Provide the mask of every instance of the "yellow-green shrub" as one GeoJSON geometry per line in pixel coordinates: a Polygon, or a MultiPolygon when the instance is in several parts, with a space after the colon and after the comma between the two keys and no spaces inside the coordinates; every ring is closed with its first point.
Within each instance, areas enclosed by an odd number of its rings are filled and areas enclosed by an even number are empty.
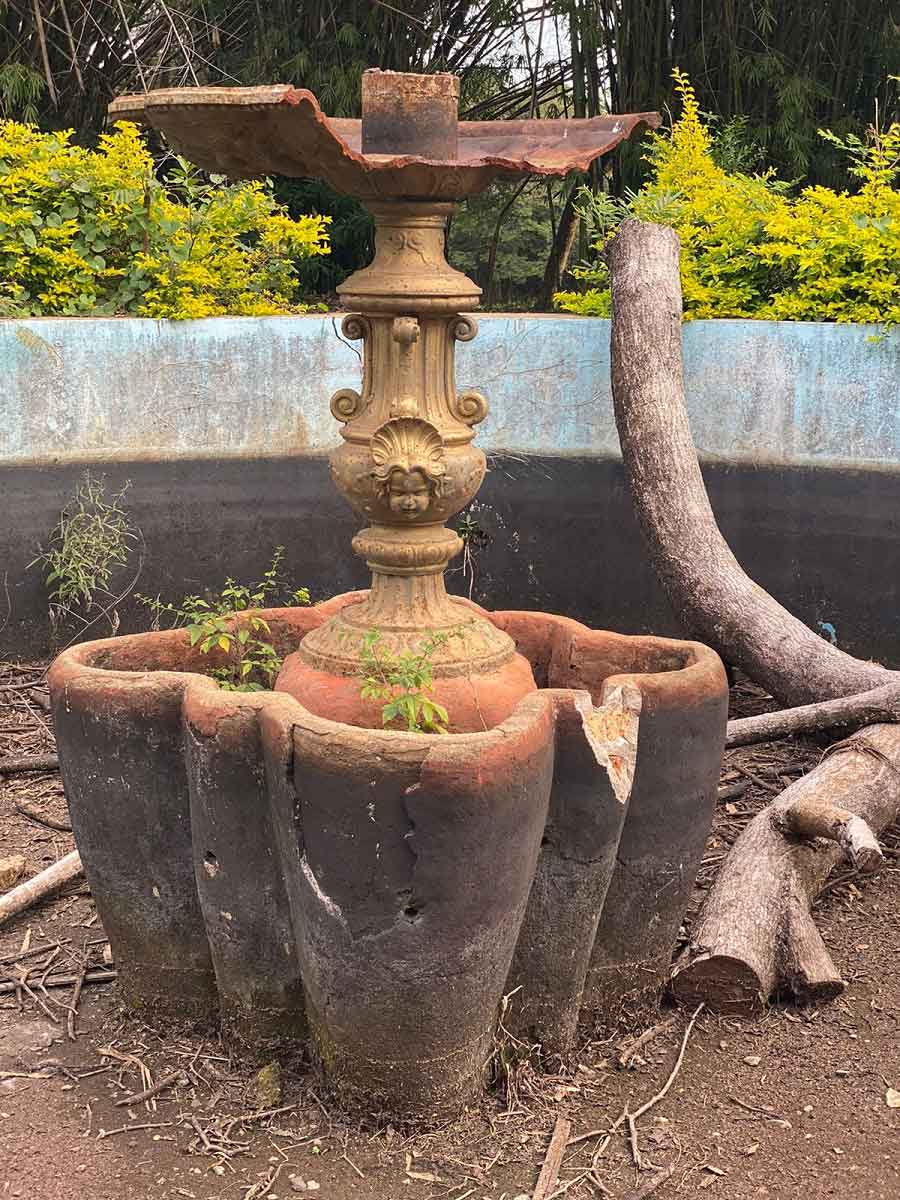
{"type": "MultiPolygon", "coordinates": [[[[684,108],[670,135],[653,135],[648,155],[653,175],[643,189],[623,202],[584,193],[585,214],[601,230],[594,248],[601,251],[617,223],[627,215],[675,227],[681,241],[681,269],[685,318],[721,317],[872,322],[891,325],[900,321],[900,299],[896,296],[900,271],[900,193],[895,186],[900,162],[900,125],[895,124],[885,133],[843,142],[825,133],[854,158],[853,172],[862,182],[855,194],[809,186],[793,198],[771,175],[753,176],[724,170],[714,159],[712,139],[702,120],[692,87],[684,76],[674,72],[684,108]]],[[[556,300],[561,309],[586,315],[608,315],[610,302],[606,270],[602,262],[573,272],[588,288],[583,292],[558,293],[556,300]]]]}
{"type": "Polygon", "coordinates": [[[858,193],[837,193],[825,187],[809,187],[784,211],[774,215],[766,224],[766,239],[757,252],[761,260],[776,267],[790,279],[790,286],[775,291],[759,316],[785,320],[825,320],[879,323],[885,326],[900,325],[900,191],[896,186],[900,165],[900,124],[896,123],[882,134],[872,130],[866,144],[852,138],[842,144],[854,158],[853,174],[862,181],[858,193]]]}
{"type": "Polygon", "coordinates": [[[71,133],[43,133],[28,125],[0,121],[0,316],[127,314],[154,317],[187,318],[229,314],[260,315],[304,310],[294,302],[297,259],[328,253],[327,217],[288,218],[261,182],[230,185],[217,176],[207,183],[182,159],[163,185],[155,179],[152,159],[135,126],[121,121],[93,152],[71,144],[71,133]]]}

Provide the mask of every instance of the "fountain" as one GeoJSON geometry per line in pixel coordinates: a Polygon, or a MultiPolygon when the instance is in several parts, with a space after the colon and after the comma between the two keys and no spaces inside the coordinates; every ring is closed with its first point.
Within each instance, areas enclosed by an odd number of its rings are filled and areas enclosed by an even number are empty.
{"type": "Polygon", "coordinates": [[[367,524],[352,545],[373,573],[371,591],[265,614],[283,667],[272,692],[225,692],[206,674],[216,661],[192,648],[184,630],[121,637],[72,647],[55,660],[50,679],[61,765],[78,846],[116,960],[124,1002],[154,1018],[214,1021],[249,1055],[269,1055],[285,1042],[307,1042],[328,1086],[346,1105],[422,1122],[458,1111],[483,1088],[501,997],[513,994],[506,1024],[549,1054],[571,1049],[580,1017],[606,1023],[637,1012],[660,991],[709,828],[724,737],[728,687],[718,656],[698,643],[595,631],[565,617],[531,612],[490,612],[446,593],[443,572],[463,543],[445,524],[476,495],[486,468],[473,432],[488,410],[484,395],[455,389],[454,344],[475,337],[479,288],[445,261],[445,226],[456,204],[503,174],[562,175],[588,166],[655,115],[476,123],[458,123],[458,79],[371,71],[364,74],[362,121],[329,119],[309,92],[290,87],[182,89],[120,98],[110,111],[157,128],[194,163],[227,175],[319,175],[368,206],[376,223],[375,260],[341,285],[344,336],[364,343],[361,391],[342,389],[330,399],[344,442],[330,457],[334,483],[367,524]],[[382,729],[380,705],[361,696],[365,638],[373,630],[393,656],[432,640],[435,698],[450,714],[447,735],[382,729]]]}

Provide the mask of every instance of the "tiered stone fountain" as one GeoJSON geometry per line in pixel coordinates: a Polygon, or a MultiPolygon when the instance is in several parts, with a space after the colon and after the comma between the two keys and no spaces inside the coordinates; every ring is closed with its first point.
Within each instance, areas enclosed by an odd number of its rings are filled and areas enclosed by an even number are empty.
{"type": "Polygon", "coordinates": [[[319,175],[368,204],[376,220],[376,258],[342,285],[345,335],[365,345],[362,391],[341,390],[330,401],[345,442],[330,458],[336,485],[368,523],[353,544],[372,570],[372,588],[313,607],[266,613],[284,666],[273,692],[227,693],[204,673],[217,664],[190,647],[183,630],[124,637],[74,647],[56,659],[50,678],[63,775],[79,849],[115,957],[123,1000],[151,1016],[218,1021],[251,1054],[286,1039],[307,1041],[328,1084],[346,1101],[399,1118],[426,1119],[458,1110],[482,1088],[501,997],[513,991],[515,1028],[553,1054],[570,1049],[580,1016],[612,1021],[659,993],[708,832],[724,736],[727,688],[717,655],[695,643],[594,631],[560,615],[488,611],[446,594],[443,571],[462,543],[444,524],[475,496],[485,472],[485,457],[471,442],[488,400],[454,388],[454,343],[474,337],[479,290],[444,258],[445,223],[455,204],[503,173],[561,175],[587,166],[654,115],[611,116],[589,120],[458,123],[458,82],[453,76],[407,76],[375,71],[363,76],[363,121],[330,120],[310,93],[288,87],[163,91],[116,101],[113,114],[150,123],[196,163],[235,177],[263,174],[319,175]],[[378,705],[360,699],[361,642],[371,628],[394,653],[441,633],[434,656],[435,698],[450,711],[446,736],[383,729],[378,705]]]}

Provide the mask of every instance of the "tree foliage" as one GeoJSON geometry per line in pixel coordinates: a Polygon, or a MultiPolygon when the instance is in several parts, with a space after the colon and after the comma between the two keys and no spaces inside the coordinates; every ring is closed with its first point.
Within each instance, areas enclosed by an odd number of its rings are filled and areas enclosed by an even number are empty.
{"type": "MultiPolygon", "coordinates": [[[[900,123],[845,139],[828,132],[822,137],[850,161],[850,173],[858,186],[848,192],[811,184],[795,196],[769,172],[758,176],[728,169],[716,160],[715,139],[703,119],[693,86],[676,70],[676,85],[684,107],[670,134],[654,135],[648,154],[652,176],[641,190],[621,201],[583,191],[584,212],[598,230],[594,248],[601,254],[616,225],[627,216],[672,226],[679,233],[685,317],[718,317],[865,322],[894,326],[900,321],[900,123]]],[[[589,287],[582,293],[560,293],[556,299],[565,310],[590,315],[610,314],[607,269],[601,256],[593,266],[578,273],[589,287]]]]}
{"type": "Polygon", "coordinates": [[[126,313],[141,316],[185,318],[231,313],[249,315],[296,311],[297,262],[306,257],[327,254],[327,219],[319,216],[291,219],[278,205],[266,186],[258,182],[230,186],[222,179],[202,180],[188,163],[178,160],[165,185],[157,180],[152,159],[136,127],[124,122],[102,137],[96,152],[73,145],[67,133],[41,133],[29,125],[0,121],[0,311],[7,316],[24,316],[126,313]]]}
{"type": "MultiPolygon", "coordinates": [[[[714,123],[718,159],[749,176],[766,162],[781,178],[840,189],[848,184],[846,155],[816,132],[826,126],[842,139],[861,134],[879,104],[878,122],[891,121],[889,77],[900,73],[900,30],[894,6],[875,0],[728,0],[712,5],[704,0],[328,0],[75,0],[0,0],[0,116],[57,129],[75,128],[75,140],[93,146],[103,128],[108,100],[122,92],[183,85],[291,82],[310,87],[334,116],[358,116],[361,72],[369,65],[404,71],[452,71],[461,75],[463,119],[495,119],[528,116],[589,116],[608,111],[666,110],[672,101],[671,71],[677,64],[693,79],[700,107],[714,123]]],[[[497,249],[492,267],[481,264],[500,298],[517,273],[510,268],[516,239],[544,255],[542,270],[519,285],[546,304],[559,285],[571,252],[582,260],[588,249],[577,198],[582,185],[619,196],[638,188],[647,173],[640,146],[629,143],[584,177],[544,186],[545,205],[531,184],[506,210],[498,239],[491,228],[492,213],[475,201],[460,218],[454,235],[462,257],[471,256],[477,235],[497,249]],[[544,220],[546,236],[538,237],[534,221],[544,220]]],[[[306,260],[299,268],[304,284],[326,294],[371,255],[371,225],[360,206],[311,181],[276,181],[276,195],[293,216],[314,209],[333,218],[331,257],[306,260]]]]}
{"type": "Polygon", "coordinates": [[[313,89],[327,111],[339,116],[358,115],[361,72],[371,66],[402,71],[450,71],[462,75],[464,92],[477,102],[498,89],[494,81],[506,79],[516,53],[514,42],[521,5],[512,0],[345,0],[325,3],[320,0],[174,0],[0,0],[0,103],[5,115],[99,134],[110,99],[122,92],[201,84],[255,84],[289,81],[313,89]]]}
{"type": "Polygon", "coordinates": [[[483,290],[483,304],[488,307],[498,305],[514,309],[529,307],[540,286],[552,235],[546,183],[527,179],[521,183],[496,182],[482,195],[469,199],[453,218],[449,238],[449,258],[452,264],[470,276],[483,290]]]}
{"type": "MultiPolygon", "coordinates": [[[[572,0],[582,25],[590,26],[599,10],[608,77],[608,93],[614,110],[663,109],[671,99],[671,71],[678,65],[693,80],[701,108],[726,122],[735,117],[745,118],[748,139],[764,148],[769,163],[785,178],[802,178],[838,186],[846,180],[844,160],[816,135],[822,125],[846,135],[873,120],[873,101],[880,97],[882,114],[888,101],[888,77],[900,71],[900,27],[895,6],[876,0],[721,0],[716,6],[700,0],[572,0]]],[[[638,176],[634,154],[627,162],[622,182],[634,185],[638,176]]]]}

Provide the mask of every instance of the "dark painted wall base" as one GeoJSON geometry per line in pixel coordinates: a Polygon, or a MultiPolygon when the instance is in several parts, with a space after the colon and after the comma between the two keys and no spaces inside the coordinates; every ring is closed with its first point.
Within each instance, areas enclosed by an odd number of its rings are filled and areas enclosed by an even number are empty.
{"type": "MultiPolygon", "coordinates": [[[[170,599],[219,585],[227,573],[244,580],[260,576],[275,546],[283,543],[296,584],[309,586],[315,600],[368,584],[365,568],[350,551],[350,539],[361,523],[336,495],[323,457],[145,461],[94,466],[114,488],[130,478],[129,507],[144,536],[144,563],[137,590],[170,599]]],[[[713,506],[725,534],[748,573],[807,623],[828,622],[836,628],[840,646],[853,653],[900,664],[900,472],[715,465],[704,468],[713,506]]],[[[475,553],[473,599],[492,608],[527,608],[564,613],[598,628],[666,634],[682,632],[654,579],[628,497],[620,461],[497,454],[471,515],[489,541],[475,553]]],[[[20,657],[43,655],[52,649],[41,570],[27,567],[72,492],[84,467],[68,463],[36,466],[0,465],[0,653],[20,657]]],[[[122,632],[147,629],[146,611],[129,601],[122,608],[122,632]]],[[[449,575],[450,589],[465,594],[471,581],[458,570],[449,575]]],[[[120,576],[123,587],[134,568],[120,576]]],[[[96,637],[110,632],[98,624],[96,637]]]]}

